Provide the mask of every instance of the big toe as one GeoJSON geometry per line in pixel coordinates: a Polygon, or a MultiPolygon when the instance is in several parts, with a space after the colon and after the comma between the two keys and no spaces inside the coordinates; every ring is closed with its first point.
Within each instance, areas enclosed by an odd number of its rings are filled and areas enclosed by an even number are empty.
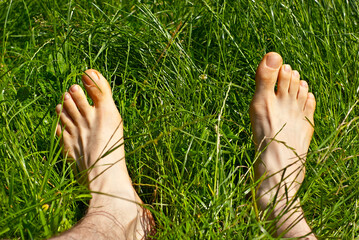
{"type": "Polygon", "coordinates": [[[274,93],[274,89],[278,76],[280,67],[282,66],[282,62],[283,62],[282,58],[279,54],[274,52],[270,52],[265,55],[259,65],[257,69],[255,78],[256,82],[256,91],[259,92],[266,91],[270,91],[274,93]]]}
{"type": "Polygon", "coordinates": [[[93,101],[95,106],[95,107],[99,105],[100,105],[107,100],[112,99],[112,95],[110,86],[106,79],[102,76],[102,74],[97,71],[93,69],[88,69],[90,70],[86,70],[84,75],[82,76],[82,80],[84,84],[86,90],[93,101]]]}

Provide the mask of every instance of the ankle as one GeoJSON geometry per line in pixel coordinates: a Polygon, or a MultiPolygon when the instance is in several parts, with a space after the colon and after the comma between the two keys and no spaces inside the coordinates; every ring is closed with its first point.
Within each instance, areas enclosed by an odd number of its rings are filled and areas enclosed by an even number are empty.
{"type": "Polygon", "coordinates": [[[127,192],[122,191],[115,194],[92,193],[93,198],[90,201],[89,209],[88,210],[88,214],[92,214],[99,215],[99,217],[102,217],[108,221],[112,219],[113,221],[120,222],[125,226],[129,225],[137,219],[140,212],[140,208],[141,208],[140,204],[136,202],[135,195],[133,191],[132,192],[126,191],[127,192]]]}

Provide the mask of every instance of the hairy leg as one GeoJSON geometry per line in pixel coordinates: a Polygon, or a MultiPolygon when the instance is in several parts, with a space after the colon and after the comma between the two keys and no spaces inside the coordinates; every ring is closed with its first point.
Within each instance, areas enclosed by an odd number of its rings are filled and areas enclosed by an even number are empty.
{"type": "Polygon", "coordinates": [[[269,217],[275,220],[275,225],[274,235],[284,237],[305,237],[309,239],[316,239],[303,216],[303,212],[296,194],[305,176],[304,164],[309,146],[313,133],[313,118],[316,102],[313,94],[308,92],[308,85],[305,81],[301,80],[298,72],[294,70],[288,65],[282,65],[282,57],[276,53],[267,53],[258,67],[256,74],[256,88],[250,109],[250,114],[255,143],[259,157],[254,166],[256,180],[260,182],[256,192],[257,201],[262,211],[269,211],[269,217]],[[277,91],[274,90],[277,83],[277,91]]]}
{"type": "Polygon", "coordinates": [[[123,134],[123,122],[113,100],[110,85],[102,75],[95,70],[87,70],[82,78],[86,90],[93,102],[93,107],[89,104],[82,88],[75,84],[64,95],[64,102],[56,107],[56,111],[62,123],[58,125],[56,132],[58,136],[62,137],[64,152],[67,156],[75,161],[82,176],[81,178],[87,183],[92,195],[87,213],[83,219],[73,228],[59,236],[55,239],[140,239],[145,238],[154,226],[153,219],[149,211],[144,208],[140,199],[134,189],[126,167],[123,134]]]}

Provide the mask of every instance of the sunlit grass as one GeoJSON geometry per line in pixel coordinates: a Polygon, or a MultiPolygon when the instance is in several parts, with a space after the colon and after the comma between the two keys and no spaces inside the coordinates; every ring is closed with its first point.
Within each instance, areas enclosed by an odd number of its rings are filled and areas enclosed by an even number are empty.
{"type": "Polygon", "coordinates": [[[56,120],[54,109],[61,100],[62,93],[75,83],[81,84],[80,75],[88,68],[98,69],[111,83],[116,103],[124,120],[128,168],[136,190],[153,212],[156,219],[158,239],[265,239],[269,237],[264,227],[266,222],[258,217],[250,194],[254,189],[252,169],[254,155],[248,110],[254,87],[254,75],[257,64],[266,52],[277,51],[283,56],[284,61],[300,72],[302,79],[307,80],[317,100],[317,109],[315,117],[315,133],[307,163],[307,176],[300,193],[307,220],[317,235],[326,238],[352,239],[359,235],[357,210],[359,205],[358,174],[358,101],[359,81],[358,74],[359,34],[357,25],[359,21],[358,4],[354,1],[232,1],[228,0],[178,1],[96,1],[7,1],[0,1],[0,146],[0,238],[42,239],[70,228],[83,216],[89,196],[84,187],[78,185],[69,164],[63,161],[58,139],[53,137],[56,120]]]}

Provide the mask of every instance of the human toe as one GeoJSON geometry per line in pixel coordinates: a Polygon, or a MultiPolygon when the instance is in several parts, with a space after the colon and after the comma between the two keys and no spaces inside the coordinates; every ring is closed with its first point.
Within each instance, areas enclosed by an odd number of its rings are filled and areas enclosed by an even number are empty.
{"type": "Polygon", "coordinates": [[[305,115],[311,122],[313,125],[314,113],[316,105],[316,101],[314,96],[313,93],[308,93],[304,109],[304,113],[305,115]]]}
{"type": "Polygon", "coordinates": [[[66,130],[70,132],[72,131],[70,130],[74,128],[74,124],[73,121],[70,116],[67,112],[65,108],[60,104],[59,103],[56,107],[56,112],[60,118],[61,123],[62,127],[62,130],[66,130]]]}
{"type": "Polygon", "coordinates": [[[66,112],[71,118],[75,124],[78,124],[81,118],[82,118],[81,114],[78,109],[74,101],[71,96],[67,91],[64,95],[64,99],[63,104],[64,108],[66,111],[66,112]]]}
{"type": "Polygon", "coordinates": [[[56,127],[56,134],[59,138],[60,137],[62,133],[62,129],[60,123],[58,123],[56,127]]]}
{"type": "Polygon", "coordinates": [[[292,74],[292,70],[290,65],[284,64],[280,69],[278,78],[277,93],[282,96],[284,96],[288,95],[289,88],[291,80],[292,74]]]}
{"type": "Polygon", "coordinates": [[[104,100],[112,98],[111,89],[109,84],[105,78],[97,71],[93,69],[88,69],[90,70],[86,70],[84,75],[82,76],[82,80],[84,83],[85,88],[88,93],[93,101],[95,106],[96,107],[104,103],[104,100]]]}
{"type": "Polygon", "coordinates": [[[89,113],[91,109],[91,107],[88,102],[86,96],[83,91],[81,87],[75,84],[76,85],[71,86],[69,90],[69,94],[70,93],[72,98],[78,109],[83,116],[87,116],[89,113]]]}
{"type": "Polygon", "coordinates": [[[300,83],[300,75],[298,71],[294,70],[293,72],[292,70],[292,73],[290,85],[289,90],[289,94],[295,98],[297,97],[299,87],[300,83]]]}
{"type": "Polygon", "coordinates": [[[282,64],[282,58],[279,54],[274,52],[270,52],[265,55],[259,65],[257,69],[255,78],[256,82],[256,91],[262,91],[273,92],[278,76],[279,70],[282,64]]]}
{"type": "Polygon", "coordinates": [[[297,98],[298,100],[298,104],[300,108],[300,109],[304,110],[304,109],[308,94],[308,85],[306,81],[302,80],[301,79],[297,98]]]}

